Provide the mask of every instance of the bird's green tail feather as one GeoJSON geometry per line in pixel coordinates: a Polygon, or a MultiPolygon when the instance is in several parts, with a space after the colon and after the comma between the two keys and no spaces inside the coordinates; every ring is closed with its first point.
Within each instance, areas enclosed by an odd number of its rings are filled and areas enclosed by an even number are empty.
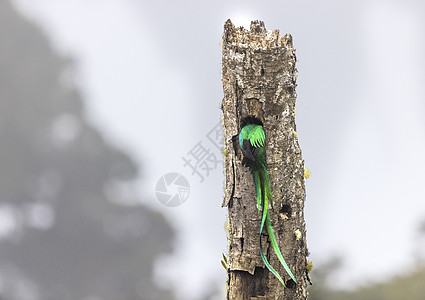
{"type": "MultiPolygon", "coordinates": [[[[270,218],[269,212],[267,212],[266,227],[275,253],[282,265],[295,283],[297,283],[297,282],[294,276],[285,261],[282,255],[276,240],[271,223],[270,218]]],[[[270,186],[270,182],[267,170],[264,170],[264,177],[265,193],[265,197],[266,199],[270,199],[271,202],[272,200],[272,194],[270,186]]]]}
{"type": "Polygon", "coordinates": [[[266,223],[267,230],[272,244],[274,250],[279,260],[287,272],[295,283],[297,283],[297,282],[294,276],[283,258],[283,257],[277,244],[271,224],[270,219],[269,213],[267,216],[266,223]]]}
{"type": "Polygon", "coordinates": [[[267,218],[268,210],[268,203],[264,203],[267,202],[262,200],[267,198],[264,197],[264,189],[262,189],[263,184],[262,183],[262,179],[259,172],[256,170],[250,170],[253,176],[257,194],[257,199],[258,209],[260,212],[260,206],[262,212],[263,212],[260,231],[259,236],[259,240],[260,254],[262,259],[264,263],[271,273],[275,275],[284,287],[285,285],[283,280],[276,270],[271,266],[266,257],[263,250],[261,240],[261,234],[263,230],[264,225],[267,218]]]}
{"type": "Polygon", "coordinates": [[[278,278],[281,283],[285,286],[284,281],[274,268],[270,265],[265,256],[262,248],[261,241],[261,235],[264,225],[265,224],[275,253],[281,263],[294,282],[297,283],[297,282],[294,276],[283,258],[277,243],[271,224],[270,217],[268,209],[268,203],[269,199],[272,200],[272,195],[271,191],[269,178],[267,170],[265,168],[261,170],[252,170],[254,181],[256,187],[257,197],[257,204],[260,208],[261,205],[262,214],[262,218],[260,232],[260,254],[264,263],[271,272],[278,278]]]}
{"type": "Polygon", "coordinates": [[[256,187],[257,201],[257,209],[260,210],[262,205],[262,196],[261,181],[260,176],[258,171],[253,171],[255,170],[251,171],[252,174],[254,179],[255,189],[256,187]]]}

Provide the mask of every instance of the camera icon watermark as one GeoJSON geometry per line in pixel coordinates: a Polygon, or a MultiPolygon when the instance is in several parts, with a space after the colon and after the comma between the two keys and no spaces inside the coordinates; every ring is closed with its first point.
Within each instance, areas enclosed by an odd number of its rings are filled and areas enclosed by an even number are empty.
{"type": "Polygon", "coordinates": [[[155,191],[157,199],[165,206],[170,207],[176,207],[181,205],[188,199],[190,192],[190,186],[188,180],[182,175],[178,173],[167,173],[161,177],[158,181],[156,185],[155,191]]]}

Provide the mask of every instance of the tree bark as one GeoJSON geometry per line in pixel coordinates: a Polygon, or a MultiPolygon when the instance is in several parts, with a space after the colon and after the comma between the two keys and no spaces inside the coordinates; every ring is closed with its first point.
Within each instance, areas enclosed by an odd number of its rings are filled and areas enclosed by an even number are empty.
{"type": "MultiPolygon", "coordinates": [[[[295,122],[296,79],[297,75],[295,49],[293,48],[291,35],[287,34],[280,38],[278,30],[266,30],[263,21],[251,21],[250,32],[242,27],[236,28],[229,19],[224,26],[222,50],[222,77],[224,93],[222,104],[225,138],[224,144],[225,172],[225,193],[223,205],[228,207],[229,229],[229,240],[227,293],[227,299],[307,299],[306,287],[307,283],[306,260],[307,252],[304,213],[305,190],[304,179],[304,164],[297,138],[295,122]],[[263,122],[266,135],[266,149],[273,199],[269,206],[272,225],[282,254],[298,282],[295,286],[290,284],[285,288],[265,266],[260,256],[258,236],[262,216],[257,210],[255,189],[252,177],[248,169],[241,165],[242,157],[238,140],[231,139],[239,134],[241,119],[248,116],[254,116],[263,122]]],[[[266,230],[263,230],[262,241],[266,255],[270,263],[289,284],[289,278],[273,251],[266,230]]]]}

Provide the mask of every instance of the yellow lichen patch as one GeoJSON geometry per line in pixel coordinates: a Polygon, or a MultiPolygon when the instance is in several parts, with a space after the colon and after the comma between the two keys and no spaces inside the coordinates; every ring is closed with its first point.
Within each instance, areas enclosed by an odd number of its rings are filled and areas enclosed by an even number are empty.
{"type": "Polygon", "coordinates": [[[296,136],[297,138],[297,132],[295,131],[293,133],[295,138],[296,136]]]}
{"type": "Polygon", "coordinates": [[[300,230],[298,228],[297,231],[296,229],[294,233],[296,237],[296,240],[300,240],[302,236],[302,234],[300,230]]]}
{"type": "Polygon", "coordinates": [[[225,228],[226,232],[230,232],[230,223],[228,218],[225,224],[225,228]]]}
{"type": "Polygon", "coordinates": [[[310,171],[306,168],[304,168],[304,177],[306,180],[310,178],[310,171]]]}
{"type": "Polygon", "coordinates": [[[226,147],[222,147],[221,150],[222,150],[222,154],[225,158],[226,157],[228,153],[228,149],[226,147]]]}
{"type": "Polygon", "coordinates": [[[306,265],[306,269],[309,274],[311,272],[313,268],[313,264],[312,261],[307,260],[306,265]]]}

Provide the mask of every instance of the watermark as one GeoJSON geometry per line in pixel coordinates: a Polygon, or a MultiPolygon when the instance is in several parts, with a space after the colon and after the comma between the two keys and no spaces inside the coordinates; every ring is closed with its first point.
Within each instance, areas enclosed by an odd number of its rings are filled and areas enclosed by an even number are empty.
{"type": "Polygon", "coordinates": [[[164,205],[168,207],[176,207],[181,205],[188,199],[190,192],[190,186],[188,180],[182,175],[178,173],[169,173],[162,176],[158,181],[156,185],[155,191],[158,201],[164,205]]]}
{"type": "MultiPolygon", "coordinates": [[[[206,138],[199,140],[187,153],[182,159],[184,163],[183,167],[188,168],[191,172],[191,176],[197,176],[201,183],[210,175],[212,171],[216,169],[219,164],[223,162],[219,157],[221,157],[221,151],[224,134],[222,128],[221,121],[205,135],[206,138]]],[[[189,197],[190,189],[189,181],[182,175],[178,173],[168,173],[160,178],[157,183],[155,191],[158,201],[168,207],[174,207],[179,206],[185,202],[189,197]]]]}
{"type": "Polygon", "coordinates": [[[223,161],[216,158],[221,156],[221,146],[223,139],[224,135],[222,129],[221,123],[219,123],[205,135],[208,141],[207,144],[211,144],[217,149],[211,149],[211,147],[205,146],[205,142],[203,145],[203,140],[201,140],[191,149],[187,153],[186,157],[181,157],[185,164],[182,166],[190,168],[192,172],[191,175],[194,176],[196,175],[200,180],[202,182],[210,175],[211,171],[216,169],[219,163],[223,161]]]}

